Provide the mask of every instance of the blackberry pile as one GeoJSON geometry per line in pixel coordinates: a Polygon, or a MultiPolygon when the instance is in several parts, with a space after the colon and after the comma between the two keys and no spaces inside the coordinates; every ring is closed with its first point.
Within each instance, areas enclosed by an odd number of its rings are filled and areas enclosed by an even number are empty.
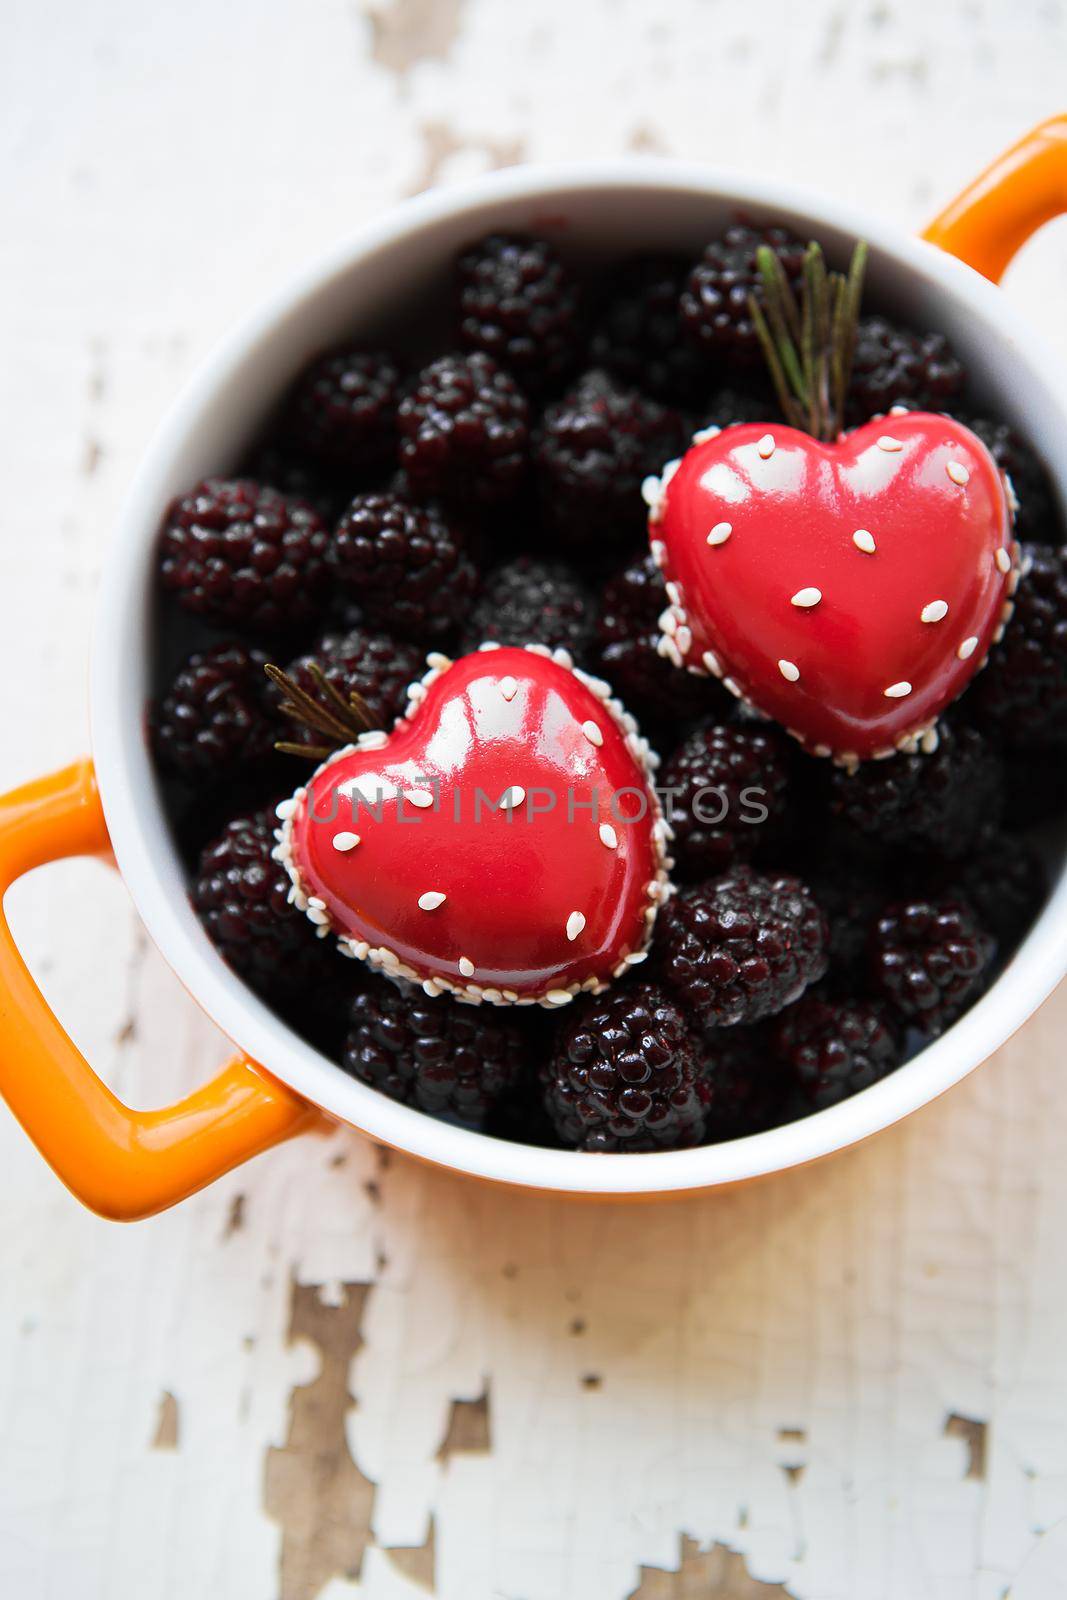
{"type": "Polygon", "coordinates": [[[1067,560],[1062,523],[1046,469],[1028,442],[970,391],[965,366],[939,331],[904,326],[875,309],[861,319],[846,413],[852,426],[897,405],[951,412],[975,431],[1013,484],[1026,561],[1013,615],[988,665],[942,723],[937,752],[867,763],[852,775],[806,756],[774,725],[755,720],[714,681],[678,670],[660,651],[666,590],[650,554],[641,481],[683,451],[696,428],[782,418],[764,369],[750,301],[764,299],[756,251],[769,245],[788,283],[800,282],[806,243],[783,228],[742,217],[709,242],[698,259],[661,253],[628,258],[590,275],[547,239],[499,233],[471,242],[454,264],[450,327],[429,347],[401,306],[400,337],[312,352],[244,457],[175,498],[160,528],[158,679],[147,728],[175,834],[185,830],[193,907],[223,958],[288,1021],[362,1083],[423,1112],[501,1138],[589,1151],[662,1151],[747,1136],[865,1091],[972,1005],[1026,933],[1043,904],[1048,874],[1030,830],[1062,811],[1062,759],[1067,740],[1067,560]],[[559,647],[612,686],[663,759],[660,782],[674,797],[674,894],[660,914],[648,963],[559,1013],[467,1006],[343,961],[294,904],[276,851],[274,803],[321,759],[323,736],[282,713],[296,694],[362,726],[391,727],[431,649],[460,654],[488,641],[559,647]],[[267,661],[285,669],[288,692],[267,681],[267,661]]]}

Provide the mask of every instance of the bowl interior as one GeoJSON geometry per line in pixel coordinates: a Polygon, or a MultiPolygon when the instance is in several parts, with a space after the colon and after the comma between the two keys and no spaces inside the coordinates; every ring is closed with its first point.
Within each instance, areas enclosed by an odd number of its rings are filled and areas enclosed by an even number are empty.
{"type": "Polygon", "coordinates": [[[549,171],[518,169],[409,203],[341,248],[251,317],[206,364],[165,421],[132,489],[107,570],[94,647],[92,699],[94,746],[102,795],[117,858],[142,916],[165,956],[210,1015],[248,1054],[324,1109],[415,1155],[502,1181],[573,1192],[638,1193],[709,1187],[783,1168],[842,1147],[887,1125],[958,1080],[1020,1025],[1067,969],[1067,885],[1062,876],[1046,911],[991,991],[953,1029],[889,1078],[843,1104],[767,1133],[690,1152],[596,1157],[509,1144],[439,1123],[394,1103],[350,1078],[277,1019],[220,960],[189,907],[184,871],[165,819],[144,738],[144,711],[151,688],[155,540],[161,516],[171,498],[203,475],[232,468],[308,355],[349,335],[427,346],[447,325],[450,264],[457,248],[493,228],[549,233],[571,260],[586,267],[635,251],[678,250],[695,255],[705,240],[738,214],[781,223],[820,240],[831,257],[844,260],[859,233],[872,244],[869,301],[949,336],[999,415],[1019,425],[1050,464],[1062,502],[1067,503],[1067,414],[1037,341],[994,287],[931,247],[900,236],[875,220],[771,186],[737,187],[709,170],[660,163],[549,171]]]}

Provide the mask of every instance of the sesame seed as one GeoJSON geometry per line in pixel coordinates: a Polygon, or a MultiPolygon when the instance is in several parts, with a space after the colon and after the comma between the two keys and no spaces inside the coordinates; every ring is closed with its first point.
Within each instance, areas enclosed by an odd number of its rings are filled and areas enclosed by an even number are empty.
{"type": "Polygon", "coordinates": [[[939,599],[925,605],[920,614],[920,618],[923,623],[935,623],[941,621],[948,613],[949,608],[946,601],[939,599]]]}
{"type": "Polygon", "coordinates": [[[678,628],[676,636],[676,643],[680,654],[684,656],[688,653],[692,645],[692,632],[688,626],[683,625],[678,628]]]}
{"type": "Polygon", "coordinates": [[[328,927],[329,919],[325,911],[317,907],[312,907],[307,910],[307,915],[310,921],[320,927],[328,927]]]}
{"type": "Polygon", "coordinates": [[[568,1004],[572,1001],[573,996],[569,990],[554,989],[547,992],[545,996],[545,1000],[554,1006],[564,1005],[568,1004]]]}
{"type": "Polygon", "coordinates": [[[669,601],[675,606],[680,606],[682,603],[682,597],[681,592],[677,583],[669,580],[665,583],[665,588],[669,601]]]}
{"type": "Polygon", "coordinates": [[[291,798],[280,801],[276,808],[275,814],[279,820],[284,821],[292,817],[296,809],[296,801],[291,798]]]}
{"type": "Polygon", "coordinates": [[[775,441],[772,435],[768,433],[763,436],[758,442],[757,449],[759,456],[763,459],[769,459],[774,452],[775,448],[775,441]]]}
{"type": "Polygon", "coordinates": [[[854,545],[864,553],[872,554],[876,552],[876,546],[874,538],[870,531],[865,529],[857,529],[852,536],[854,545]]]}
{"type": "Polygon", "coordinates": [[[430,652],[427,656],[427,665],[436,672],[442,672],[448,670],[452,664],[451,658],[440,652],[430,652]]]}
{"type": "Polygon", "coordinates": [[[598,747],[603,745],[603,735],[601,730],[597,724],[590,719],[582,723],[582,731],[588,741],[598,747]]]}
{"type": "Polygon", "coordinates": [[[730,537],[732,533],[732,524],[726,521],[722,521],[715,524],[707,535],[706,543],[710,546],[718,546],[724,544],[730,537]]]}
{"type": "Polygon", "coordinates": [[[672,636],[676,634],[678,626],[678,622],[673,607],[668,607],[662,614],[659,620],[659,625],[665,634],[672,636]]]}
{"type": "Polygon", "coordinates": [[[573,911],[568,917],[566,925],[566,933],[568,941],[573,942],[586,927],[586,917],[580,911],[573,911]]]}
{"type": "Polygon", "coordinates": [[[475,965],[465,956],[459,959],[458,965],[460,973],[467,978],[473,977],[475,972],[475,965]]]}
{"type": "Polygon", "coordinates": [[[526,791],[521,785],[513,784],[505,791],[501,799],[501,807],[508,809],[512,809],[521,805],[526,798],[526,791]]]}
{"type": "Polygon", "coordinates": [[[957,655],[960,660],[967,660],[972,656],[978,645],[979,641],[977,636],[970,636],[963,641],[958,648],[957,655]]]}
{"type": "Polygon", "coordinates": [[[424,809],[434,806],[434,795],[430,792],[423,790],[408,790],[403,793],[403,799],[416,808],[424,809]]]}
{"type": "Polygon", "coordinates": [[[359,735],[357,742],[360,748],[366,750],[383,748],[388,742],[388,734],[383,730],[374,729],[359,735]]]}
{"type": "Polygon", "coordinates": [[[798,591],[791,597],[791,604],[796,607],[805,609],[814,607],[823,599],[822,593],[817,587],[809,586],[798,591]]]}
{"type": "Polygon", "coordinates": [[[333,839],[333,848],[339,852],[346,853],[355,848],[360,842],[360,836],[354,832],[342,831],[335,835],[333,839]]]}
{"type": "Polygon", "coordinates": [[[418,906],[425,911],[432,911],[440,907],[446,900],[445,893],[438,891],[426,891],[418,897],[418,906]]]}
{"type": "Polygon", "coordinates": [[[500,691],[505,701],[510,702],[514,699],[518,689],[518,684],[515,678],[509,675],[501,679],[499,685],[500,691]]]}
{"type": "Polygon", "coordinates": [[[901,441],[890,436],[884,435],[879,437],[877,443],[879,448],[884,451],[889,453],[902,451],[903,446],[901,441]]]}
{"type": "Polygon", "coordinates": [[[618,844],[618,836],[614,827],[609,823],[600,823],[599,830],[599,836],[602,843],[607,847],[611,849],[617,848],[618,844]]]}
{"type": "Polygon", "coordinates": [[[799,680],[800,675],[799,668],[792,661],[785,659],[778,660],[778,668],[783,678],[789,682],[794,683],[799,680]]]}
{"type": "Polygon", "coordinates": [[[995,561],[997,566],[1001,573],[1006,574],[1011,571],[1012,563],[1010,553],[1004,547],[1000,547],[995,553],[995,561]]]}
{"type": "Polygon", "coordinates": [[[326,903],[321,897],[315,896],[307,896],[307,905],[317,910],[321,911],[326,909],[326,903]]]}
{"type": "Polygon", "coordinates": [[[647,505],[651,508],[655,508],[659,500],[662,490],[660,478],[656,475],[652,474],[645,477],[642,483],[641,489],[642,497],[647,505]]]}
{"type": "Polygon", "coordinates": [[[951,460],[947,463],[946,470],[948,475],[953,482],[962,487],[968,485],[970,474],[968,468],[958,461],[951,460]]]}
{"type": "Polygon", "coordinates": [[[707,671],[716,677],[721,675],[721,664],[716,654],[710,650],[705,650],[702,656],[702,663],[707,671]]]}
{"type": "Polygon", "coordinates": [[[903,698],[912,692],[912,685],[906,681],[900,681],[886,688],[884,692],[884,697],[894,699],[899,698],[903,698]]]}

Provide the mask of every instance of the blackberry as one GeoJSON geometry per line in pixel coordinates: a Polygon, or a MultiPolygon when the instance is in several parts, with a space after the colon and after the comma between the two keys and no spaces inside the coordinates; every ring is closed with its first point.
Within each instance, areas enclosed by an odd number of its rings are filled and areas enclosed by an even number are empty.
{"type": "Polygon", "coordinates": [[[284,867],[273,859],[277,823],[273,810],[268,808],[232,819],[217,838],[202,851],[192,889],[192,904],[209,937],[232,967],[254,987],[271,996],[276,990],[290,992],[307,983],[316,982],[330,966],[330,952],[305,915],[289,902],[290,879],[284,867]]]}
{"type": "Polygon", "coordinates": [[[625,384],[634,386],[663,401],[676,404],[695,400],[706,383],[706,366],[697,351],[683,338],[679,301],[689,267],[683,259],[669,256],[641,256],[625,261],[605,283],[606,307],[592,334],[589,353],[593,366],[606,368],[625,384]]]}
{"type": "Polygon", "coordinates": [[[862,834],[888,848],[930,850],[950,858],[962,857],[986,841],[997,829],[1003,809],[1003,763],[990,741],[975,728],[943,721],[937,750],[932,755],[899,753],[884,761],[863,763],[853,774],[836,768],[830,780],[830,810],[862,834]]]}
{"type": "Polygon", "coordinates": [[[658,786],[668,794],[674,838],[672,852],[684,877],[695,878],[712,876],[753,855],[772,835],[782,833],[788,801],[788,763],[781,735],[771,726],[756,723],[747,727],[713,724],[696,729],[674,752],[664,767],[658,786]]]}
{"type": "Polygon", "coordinates": [[[876,315],[859,320],[846,412],[848,423],[859,424],[899,403],[909,403],[923,410],[947,410],[964,385],[966,373],[945,337],[939,333],[919,334],[876,315]]]}
{"type": "Polygon", "coordinates": [[[466,248],[457,262],[457,307],[461,342],[466,348],[483,352],[506,367],[530,390],[541,391],[554,385],[573,368],[581,337],[579,291],[550,243],[520,235],[493,234],[466,248]]]}
{"type": "Polygon", "coordinates": [[[1016,593],[1014,613],[999,644],[992,648],[986,669],[975,682],[970,698],[983,721],[995,727],[1012,746],[1061,746],[1067,739],[1067,550],[1044,545],[1024,546],[1024,573],[1016,593]]]}
{"type": "Polygon", "coordinates": [[[270,437],[257,445],[243,463],[240,475],[272,488],[290,499],[300,500],[313,506],[325,522],[332,526],[351,497],[352,485],[341,483],[332,471],[295,454],[285,443],[274,437],[270,437]]]}
{"type": "Polygon", "coordinates": [[[883,1006],[860,1000],[833,1002],[815,995],[807,995],[778,1018],[772,1034],[772,1049],[794,1079],[811,1109],[822,1109],[840,1102],[891,1073],[901,1063],[901,1049],[883,1006]]]}
{"type": "Polygon", "coordinates": [[[1018,504],[1015,514],[1015,534],[1017,538],[1051,544],[1063,543],[1063,526],[1056,509],[1056,501],[1047,470],[1033,449],[1009,424],[958,412],[954,414],[982,440],[1000,469],[1008,475],[1018,504]]]}
{"type": "Polygon", "coordinates": [[[607,540],[614,544],[640,536],[647,516],[640,489],[644,478],[682,450],[685,429],[678,413],[620,384],[602,369],[587,372],[562,399],[546,407],[534,450],[542,502],[549,522],[579,545],[592,546],[607,540]]]}
{"type": "Polygon", "coordinates": [[[329,552],[333,575],[373,622],[417,640],[435,640],[450,632],[469,606],[477,588],[476,575],[457,534],[434,507],[416,506],[392,492],[363,493],[352,501],[338,525],[329,552]]]}
{"type": "Polygon", "coordinates": [[[697,1045],[684,1014],[676,1002],[653,984],[637,984],[581,1001],[562,1023],[552,1055],[543,1070],[546,1110],[564,1146],[592,1151],[641,1151],[685,1148],[699,1143],[704,1133],[709,1097],[701,1075],[697,1045]]]}
{"type": "Polygon", "coordinates": [[[787,1120],[787,1099],[792,1085],[770,1049],[767,1023],[750,1027],[734,1027],[711,1030],[704,1044],[703,1074],[709,1088],[711,1103],[706,1130],[706,1142],[715,1143],[758,1133],[787,1120]]]}
{"type": "Polygon", "coordinates": [[[722,429],[736,424],[780,420],[781,408],[773,393],[753,389],[743,390],[732,387],[725,387],[714,392],[697,413],[697,423],[701,429],[714,426],[722,429]]]}
{"type": "Polygon", "coordinates": [[[692,268],[679,302],[684,329],[696,346],[724,366],[759,369],[764,358],[749,311],[748,298],[750,293],[762,302],[763,290],[755,253],[765,244],[774,250],[792,287],[796,288],[801,280],[806,246],[800,239],[782,227],[757,228],[739,223],[708,244],[700,261],[692,268]]]}
{"type": "Polygon", "coordinates": [[[430,1114],[479,1128],[497,1100],[516,1084],[524,1064],[524,1037],[520,1024],[476,1007],[460,1005],[444,997],[429,999],[415,986],[396,987],[383,980],[354,997],[342,1065],[349,1074],[403,1104],[414,1106],[430,1114]]]}
{"type": "Polygon", "coordinates": [[[839,859],[809,869],[807,876],[812,892],[827,918],[829,961],[827,983],[836,991],[852,992],[865,979],[867,946],[870,928],[885,905],[900,890],[889,887],[877,865],[839,859]]]}
{"type": "Polygon", "coordinates": [[[298,451],[350,477],[387,463],[393,456],[401,381],[401,369],[389,353],[358,348],[345,348],[326,353],[310,363],[295,384],[286,412],[287,433],[298,451]]]}
{"type": "MultiPolygon", "coordinates": [[[[309,652],[288,665],[286,672],[312,699],[321,699],[321,690],[308,667],[317,665],[328,682],[346,702],[356,694],[373,717],[375,726],[388,730],[405,709],[407,687],[424,672],[424,655],[416,646],[357,626],[347,631],[324,634],[309,652]]],[[[322,736],[303,723],[285,721],[283,736],[287,742],[310,746],[321,745],[322,736]]],[[[283,696],[273,684],[270,688],[271,701],[276,713],[283,696]]]]}
{"type": "Polygon", "coordinates": [[[194,654],[185,661],[152,716],[153,747],[161,767],[185,776],[218,775],[265,760],[273,750],[274,732],[268,713],[265,654],[231,641],[194,654]]]}
{"type": "Polygon", "coordinates": [[[1043,862],[1031,846],[1022,840],[999,837],[985,850],[950,868],[944,875],[944,891],[950,898],[965,900],[977,913],[982,923],[996,937],[1001,954],[1018,943],[1028,930],[1044,904],[1048,887],[1047,874],[1043,862]]]}
{"type": "Polygon", "coordinates": [[[528,463],[529,432],[527,403],[511,376],[489,356],[478,352],[443,356],[423,369],[400,404],[398,415],[400,465],[415,495],[437,496],[462,505],[493,505],[513,496],[522,483],[528,463]]]}
{"type": "Polygon", "coordinates": [[[876,990],[904,1020],[930,1035],[938,1034],[973,1002],[984,988],[995,949],[994,941],[970,906],[960,900],[919,898],[890,905],[883,913],[872,932],[869,949],[871,979],[876,990]]]}
{"type": "Polygon", "coordinates": [[[677,669],[659,653],[660,632],[657,621],[668,602],[662,578],[650,554],[645,553],[604,586],[597,628],[601,671],[628,708],[646,718],[683,722],[728,706],[726,694],[717,683],[677,669]]]}
{"type": "Polygon", "coordinates": [[[164,587],[174,592],[183,607],[212,621],[269,633],[298,626],[314,618],[324,599],[328,578],[325,559],[330,535],[319,513],[307,502],[287,498],[275,490],[249,479],[227,480],[211,477],[172,503],[164,521],[161,539],[161,576],[164,587]]]}
{"type": "Polygon", "coordinates": [[[661,912],[657,937],[663,980],[686,1005],[705,1034],[714,1027],[757,1022],[784,1009],[825,973],[827,932],[824,916],[806,886],[792,876],[762,876],[745,865],[719,878],[681,890],[661,912]]]}
{"type": "Polygon", "coordinates": [[[522,646],[533,641],[568,650],[581,659],[587,652],[594,627],[593,602],[588,589],[568,566],[523,556],[499,568],[487,578],[482,593],[474,605],[464,639],[464,649],[473,650],[487,640],[503,645],[522,646]]]}

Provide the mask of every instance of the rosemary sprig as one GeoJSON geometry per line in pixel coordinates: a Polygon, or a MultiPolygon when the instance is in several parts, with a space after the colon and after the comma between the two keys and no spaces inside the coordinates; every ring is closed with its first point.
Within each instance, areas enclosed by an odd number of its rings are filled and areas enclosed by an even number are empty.
{"type": "Polygon", "coordinates": [[[331,743],[319,745],[307,745],[284,741],[277,742],[275,748],[280,753],[324,761],[338,747],[354,742],[360,734],[376,727],[377,722],[363,699],[353,691],[346,699],[328,680],[317,662],[308,661],[307,670],[316,688],[318,697],[307,692],[294,678],[272,663],[265,664],[265,673],[282,693],[283,698],[278,708],[281,714],[324,736],[331,743]]]}
{"type": "Polygon", "coordinates": [[[748,306],[783,412],[790,424],[826,441],[836,438],[843,426],[845,402],[851,371],[868,249],[863,240],[855,246],[847,275],[828,271],[820,246],[812,241],[805,254],[799,303],[776,252],[768,246],[758,248],[757,262],[763,290],[762,302],[750,293],[748,306]]]}

